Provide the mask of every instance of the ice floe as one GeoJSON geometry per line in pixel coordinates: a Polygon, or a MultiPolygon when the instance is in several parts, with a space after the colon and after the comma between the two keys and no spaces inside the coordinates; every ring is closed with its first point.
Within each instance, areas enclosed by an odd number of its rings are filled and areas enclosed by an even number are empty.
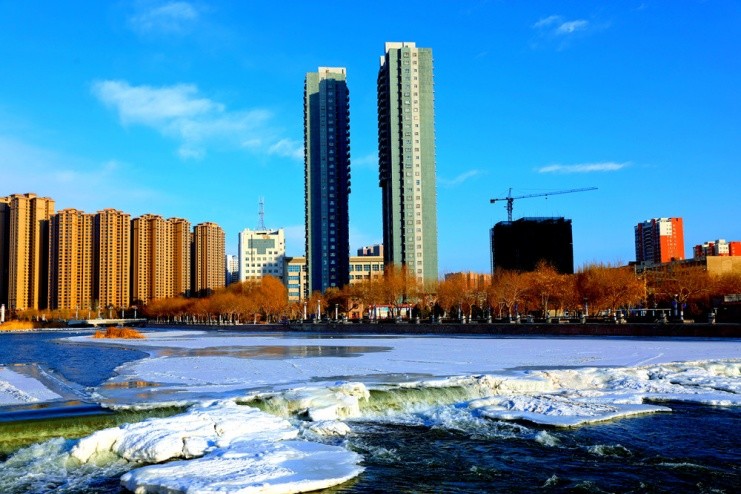
{"type": "MultiPolygon", "coordinates": [[[[135,468],[121,478],[122,485],[134,492],[202,493],[217,492],[301,492],[329,487],[346,481],[362,473],[361,456],[343,448],[297,439],[300,431],[286,420],[250,407],[227,401],[192,406],[186,413],[166,418],[158,418],[102,430],[82,439],[71,449],[70,457],[81,464],[95,462],[100,457],[110,458],[112,454],[131,462],[149,464],[169,463],[135,468]]],[[[344,432],[341,427],[328,425],[313,430],[313,434],[344,432]]]]}

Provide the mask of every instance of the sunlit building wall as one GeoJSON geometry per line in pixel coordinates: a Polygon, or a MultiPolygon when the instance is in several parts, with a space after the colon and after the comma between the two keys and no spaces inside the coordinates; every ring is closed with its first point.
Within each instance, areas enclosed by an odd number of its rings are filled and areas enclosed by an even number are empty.
{"type": "Polygon", "coordinates": [[[193,232],[193,273],[192,277],[193,283],[193,290],[196,295],[203,295],[225,286],[225,237],[223,229],[215,223],[205,222],[195,226],[193,232]]]}
{"type": "Polygon", "coordinates": [[[93,231],[94,215],[70,208],[62,210],[50,217],[49,260],[49,293],[48,308],[53,309],[84,310],[92,307],[94,302],[93,290],[94,284],[93,231]]]}
{"type": "Polygon", "coordinates": [[[436,174],[434,108],[433,60],[431,48],[417,48],[414,42],[385,43],[385,54],[381,57],[377,80],[379,169],[379,185],[382,191],[383,242],[385,263],[406,267],[420,279],[436,280],[438,276],[437,216],[436,209],[436,174]]]}

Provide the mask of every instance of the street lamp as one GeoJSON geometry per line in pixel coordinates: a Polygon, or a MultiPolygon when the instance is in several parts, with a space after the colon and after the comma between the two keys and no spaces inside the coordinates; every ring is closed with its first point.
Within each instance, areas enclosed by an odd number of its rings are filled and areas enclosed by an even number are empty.
{"type": "Polygon", "coordinates": [[[585,317],[587,317],[589,316],[588,309],[588,298],[586,297],[584,297],[584,309],[585,317]]]}
{"type": "Polygon", "coordinates": [[[335,321],[339,320],[338,319],[338,304],[335,304],[335,321]]]}
{"type": "Polygon", "coordinates": [[[308,301],[304,300],[303,309],[303,320],[306,321],[307,319],[307,302],[308,301]]]}

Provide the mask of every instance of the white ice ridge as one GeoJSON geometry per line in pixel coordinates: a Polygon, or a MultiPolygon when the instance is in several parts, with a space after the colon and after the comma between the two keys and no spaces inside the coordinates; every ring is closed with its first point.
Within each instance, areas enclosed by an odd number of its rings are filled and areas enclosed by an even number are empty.
{"type": "MultiPolygon", "coordinates": [[[[450,405],[467,408],[471,416],[505,420],[521,420],[552,426],[568,427],[641,414],[672,411],[653,402],[690,401],[707,404],[732,406],[741,405],[741,361],[718,362],[688,362],[638,367],[529,370],[510,374],[466,376],[393,384],[378,384],[368,389],[363,383],[347,383],[324,387],[307,387],[256,396],[273,412],[286,416],[297,415],[312,420],[343,420],[361,417],[367,419],[382,417],[387,420],[394,416],[405,417],[419,413],[427,414],[431,410],[450,405]]],[[[437,414],[444,421],[449,416],[437,414]]]]}
{"type": "Polygon", "coordinates": [[[97,458],[109,458],[111,453],[129,461],[143,463],[160,463],[170,460],[180,460],[161,465],[151,465],[127,472],[121,480],[123,486],[138,494],[153,492],[181,493],[240,492],[301,492],[329,487],[347,481],[363,472],[360,456],[343,448],[296,439],[299,431],[287,421],[254,408],[227,401],[222,401],[192,407],[185,413],[171,417],[150,419],[142,422],[102,430],[80,440],[71,450],[70,457],[82,463],[94,463],[97,458]]]}
{"type": "Polygon", "coordinates": [[[57,400],[63,398],[49,389],[36,379],[11,371],[6,367],[0,366],[0,406],[15,405],[57,400]]]}

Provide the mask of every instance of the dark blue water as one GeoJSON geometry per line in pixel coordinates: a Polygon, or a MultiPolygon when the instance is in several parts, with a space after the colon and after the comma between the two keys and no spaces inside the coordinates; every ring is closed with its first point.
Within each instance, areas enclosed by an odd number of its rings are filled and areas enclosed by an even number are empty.
{"type": "Polygon", "coordinates": [[[96,386],[113,376],[115,368],[126,362],[143,358],[148,355],[140,351],[121,348],[116,346],[87,345],[60,340],[72,336],[92,334],[91,332],[55,332],[24,332],[0,333],[0,365],[21,364],[38,364],[42,367],[60,374],[67,380],[85,386],[96,386]]]}
{"type": "Polygon", "coordinates": [[[356,480],[332,491],[346,493],[388,492],[442,493],[517,492],[608,492],[631,493],[738,492],[741,485],[741,411],[737,408],[721,408],[671,402],[672,413],[649,415],[572,429],[558,430],[528,426],[518,429],[503,423],[501,437],[480,437],[459,431],[372,423],[353,424],[356,434],[351,440],[352,447],[365,456],[367,470],[356,480]],[[544,432],[555,439],[555,444],[545,445],[533,439],[544,432]]]}

